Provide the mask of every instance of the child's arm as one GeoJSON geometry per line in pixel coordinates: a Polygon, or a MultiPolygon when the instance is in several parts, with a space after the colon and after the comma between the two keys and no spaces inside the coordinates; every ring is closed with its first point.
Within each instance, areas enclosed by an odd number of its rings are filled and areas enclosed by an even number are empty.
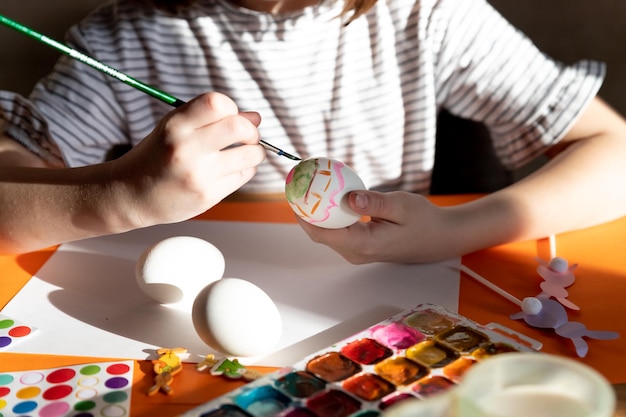
{"type": "Polygon", "coordinates": [[[42,162],[17,145],[9,145],[5,137],[0,153],[0,253],[19,253],[73,240],[121,232],[152,225],[182,221],[200,214],[219,202],[250,179],[265,156],[263,148],[258,144],[259,136],[256,127],[260,120],[257,114],[240,115],[234,103],[224,96],[214,93],[201,96],[167,115],[147,138],[125,155],[113,161],[77,168],[44,168],[42,162]],[[223,150],[234,144],[243,145],[223,150]]]}
{"type": "Polygon", "coordinates": [[[393,262],[433,262],[465,254],[488,247],[515,241],[534,239],[604,223],[626,215],[626,121],[599,99],[594,99],[555,150],[556,155],[542,168],[515,184],[473,201],[451,207],[437,207],[421,196],[402,192],[380,193],[365,191],[353,192],[349,198],[351,207],[359,213],[374,218],[368,223],[358,223],[347,228],[334,230],[320,228],[299,222],[313,240],[330,246],[351,262],[364,263],[380,261],[393,262]]]}

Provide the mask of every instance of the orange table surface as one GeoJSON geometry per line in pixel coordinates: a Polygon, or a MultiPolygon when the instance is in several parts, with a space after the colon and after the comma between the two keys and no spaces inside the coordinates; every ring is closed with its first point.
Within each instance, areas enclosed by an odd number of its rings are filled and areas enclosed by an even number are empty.
{"type": "MultiPolygon", "coordinates": [[[[626,257],[624,253],[626,233],[626,218],[603,225],[557,236],[556,254],[579,266],[575,271],[577,279],[575,284],[568,288],[569,299],[581,307],[581,311],[568,311],[570,320],[583,322],[589,329],[618,331],[621,336],[617,340],[603,341],[587,339],[590,348],[586,358],[578,358],[570,341],[557,336],[554,331],[530,327],[523,322],[510,320],[509,315],[520,310],[517,306],[466,275],[461,276],[459,313],[481,324],[495,322],[544,343],[542,351],[566,356],[587,364],[599,371],[615,384],[626,384],[626,302],[626,257]]],[[[193,364],[185,364],[185,370],[176,376],[173,384],[174,394],[169,396],[161,394],[146,396],[145,391],[154,382],[150,361],[136,361],[131,407],[133,417],[154,416],[174,416],[240,386],[245,382],[224,379],[196,371],[193,364]]],[[[483,250],[463,257],[462,263],[519,299],[539,294],[541,278],[535,272],[537,264],[535,257],[549,258],[548,240],[513,243],[483,250]]],[[[201,220],[228,220],[263,222],[295,223],[294,216],[285,201],[232,201],[223,202],[197,218],[201,220]]],[[[43,250],[18,256],[0,256],[0,271],[3,277],[0,289],[0,306],[4,306],[54,253],[55,247],[43,250]]],[[[0,371],[16,371],[73,365],[121,358],[103,358],[33,355],[4,352],[0,354],[0,371]]],[[[476,196],[435,196],[430,198],[435,204],[450,205],[466,201],[476,196]]],[[[263,373],[271,372],[274,368],[253,367],[263,373]]]]}

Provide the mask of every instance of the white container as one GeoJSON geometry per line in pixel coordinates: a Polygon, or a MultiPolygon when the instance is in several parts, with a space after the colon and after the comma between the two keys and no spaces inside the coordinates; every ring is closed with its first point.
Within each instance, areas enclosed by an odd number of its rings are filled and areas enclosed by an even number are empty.
{"type": "Polygon", "coordinates": [[[468,371],[457,391],[457,409],[459,417],[561,417],[610,417],[614,414],[616,402],[615,392],[610,384],[600,373],[588,366],[573,359],[555,355],[528,353],[510,353],[497,356],[484,361],[468,371]]]}
{"type": "Polygon", "coordinates": [[[611,385],[600,373],[588,366],[573,359],[554,355],[528,352],[502,354],[486,359],[472,367],[465,375],[461,383],[444,394],[423,400],[410,400],[399,403],[384,413],[384,417],[613,417],[617,399],[611,385]]]}

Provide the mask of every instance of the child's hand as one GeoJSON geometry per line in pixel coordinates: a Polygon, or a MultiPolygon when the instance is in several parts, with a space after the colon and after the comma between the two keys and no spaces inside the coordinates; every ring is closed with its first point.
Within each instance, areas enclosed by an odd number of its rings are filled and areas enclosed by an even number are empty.
{"type": "Polygon", "coordinates": [[[247,182],[256,172],[256,166],[265,159],[265,150],[258,144],[259,136],[257,128],[261,118],[255,113],[240,113],[234,102],[225,96],[217,93],[208,93],[198,97],[170,113],[163,119],[150,135],[128,153],[112,163],[112,183],[122,183],[118,201],[127,207],[120,207],[126,214],[127,220],[135,228],[161,223],[169,223],[185,220],[200,214],[213,206],[247,182]]]}
{"type": "Polygon", "coordinates": [[[454,236],[454,230],[451,230],[452,219],[447,213],[446,209],[434,205],[423,196],[404,192],[381,193],[372,191],[353,191],[348,195],[350,207],[359,214],[372,217],[369,222],[359,222],[344,229],[326,229],[314,226],[298,218],[299,223],[313,241],[327,245],[336,251],[351,263],[358,264],[377,262],[420,263],[439,261],[458,255],[449,243],[450,235],[454,236]]]}

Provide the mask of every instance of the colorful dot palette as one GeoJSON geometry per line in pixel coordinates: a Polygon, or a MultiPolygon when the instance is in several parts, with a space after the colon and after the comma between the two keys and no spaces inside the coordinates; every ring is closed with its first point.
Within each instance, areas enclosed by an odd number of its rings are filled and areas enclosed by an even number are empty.
{"type": "Polygon", "coordinates": [[[432,304],[422,304],[396,315],[336,344],[308,356],[293,366],[287,367],[268,375],[186,413],[181,417],[379,417],[385,409],[398,402],[411,398],[424,398],[446,390],[460,382],[465,372],[480,360],[493,355],[522,351],[535,351],[540,345],[528,346],[504,333],[505,328],[480,325],[464,317],[432,304]]]}
{"type": "Polygon", "coordinates": [[[6,315],[0,314],[0,351],[8,350],[16,344],[33,334],[36,330],[36,328],[28,325],[6,315]]]}
{"type": "Polygon", "coordinates": [[[120,417],[129,415],[134,361],[119,361],[87,364],[42,370],[0,373],[0,417],[19,416],[59,417],[63,416],[84,417],[120,417]]]}

